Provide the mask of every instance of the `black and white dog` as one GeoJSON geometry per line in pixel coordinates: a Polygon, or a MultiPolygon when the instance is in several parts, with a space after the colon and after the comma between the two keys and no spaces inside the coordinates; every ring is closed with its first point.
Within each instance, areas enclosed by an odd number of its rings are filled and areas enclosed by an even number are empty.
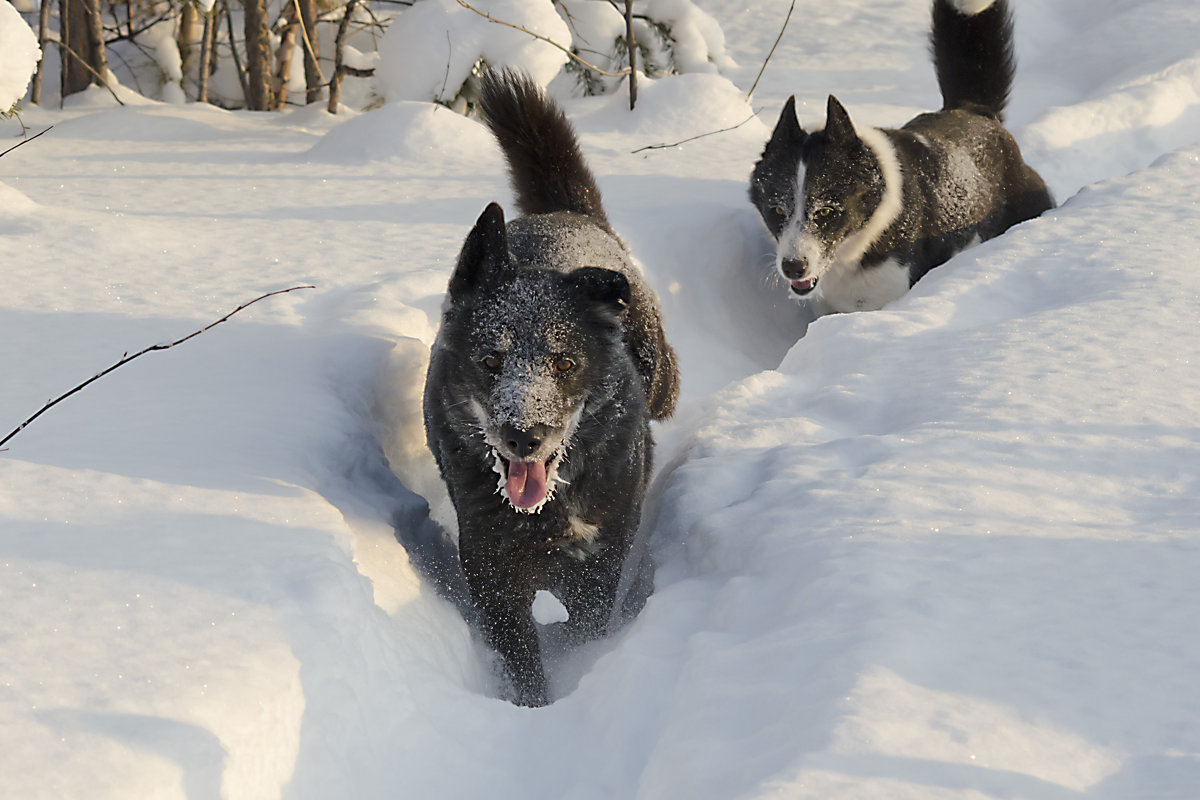
{"type": "Polygon", "coordinates": [[[605,217],[598,188],[565,115],[529,79],[514,71],[486,74],[479,108],[506,157],[520,215],[506,224],[500,205],[489,204],[466,239],[451,277],[440,329],[431,354],[424,399],[426,436],[457,512],[460,562],[485,636],[501,657],[517,704],[542,705],[550,702],[531,605],[536,591],[549,589],[567,608],[571,640],[602,636],[613,612],[622,567],[636,531],[651,469],[652,441],[649,423],[672,415],[677,395],[676,355],[665,339],[656,298],[605,217]]]}
{"type": "Polygon", "coordinates": [[[1013,26],[1008,0],[933,0],[931,41],[934,64],[944,109],[917,116],[898,130],[854,126],[841,103],[829,96],[825,129],[808,134],[797,121],[794,97],[789,99],[752,175],[749,197],[777,242],[776,265],[796,297],[810,297],[815,314],[877,309],[903,295],[920,277],[972,243],[995,237],[1016,223],[1035,217],[1054,205],[1043,180],[1023,160],[1016,142],[1001,124],[1014,77],[1013,26]]]}

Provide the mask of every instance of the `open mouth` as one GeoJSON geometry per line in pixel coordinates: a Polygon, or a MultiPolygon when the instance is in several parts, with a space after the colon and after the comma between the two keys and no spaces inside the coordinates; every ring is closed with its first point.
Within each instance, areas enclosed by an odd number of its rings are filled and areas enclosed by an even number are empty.
{"type": "Polygon", "coordinates": [[[803,296],[809,294],[815,287],[818,281],[817,277],[813,277],[802,280],[795,280],[790,282],[791,289],[795,294],[803,296]]]}
{"type": "Polygon", "coordinates": [[[538,513],[544,504],[552,498],[556,484],[563,481],[557,477],[557,469],[561,461],[563,448],[544,460],[512,460],[504,458],[498,451],[493,451],[495,458],[494,469],[500,477],[497,489],[516,510],[528,513],[538,513]]]}

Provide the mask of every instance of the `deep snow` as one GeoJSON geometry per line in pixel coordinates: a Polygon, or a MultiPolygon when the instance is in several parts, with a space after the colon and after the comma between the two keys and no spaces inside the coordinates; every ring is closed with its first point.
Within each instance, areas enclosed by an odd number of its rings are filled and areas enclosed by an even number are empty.
{"type": "Polygon", "coordinates": [[[743,100],[789,4],[709,1],[737,68],[646,83],[634,113],[620,94],[568,103],[615,226],[658,291],[685,382],[678,418],[657,428],[659,468],[644,526],[659,567],[654,596],[628,629],[555,664],[558,703],[535,711],[497,701],[489,659],[438,579],[451,556],[421,497],[447,518],[419,425],[420,379],[450,267],[465,233],[488,200],[511,204],[499,156],[480,125],[442,109],[402,102],[344,120],[313,107],[278,116],[136,101],[121,109],[100,89],[57,111],[26,108],[25,124],[54,131],[0,159],[0,220],[7,290],[0,296],[0,420],[5,433],[46,401],[133,350],[185,335],[260,293],[308,282],[319,287],[264,301],[181,347],[135,360],[47,413],[0,452],[0,792],[7,797],[322,798],[444,797],[623,798],[1194,798],[1200,796],[1199,386],[1200,232],[1200,11],[1192,0],[1048,0],[1016,3],[1019,66],[1009,125],[1062,206],[950,261],[884,311],[822,318],[809,326],[770,272],[771,245],[745,197],[745,180],[785,97],[796,92],[803,122],[818,123],[830,90],[862,121],[892,125],[936,104],[923,0],[801,3],[750,105],[743,100]],[[681,147],[630,152],[744,122],[681,147]]]}

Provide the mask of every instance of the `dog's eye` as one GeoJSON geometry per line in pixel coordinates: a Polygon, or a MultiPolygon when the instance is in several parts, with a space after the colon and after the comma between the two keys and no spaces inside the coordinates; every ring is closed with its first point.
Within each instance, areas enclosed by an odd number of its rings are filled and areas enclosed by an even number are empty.
{"type": "Polygon", "coordinates": [[[501,358],[495,354],[490,354],[483,358],[482,362],[487,369],[494,371],[499,369],[501,365],[501,358]]]}
{"type": "Polygon", "coordinates": [[[562,355],[561,357],[557,358],[554,364],[554,369],[561,374],[569,372],[576,366],[575,362],[571,359],[562,355]]]}
{"type": "Polygon", "coordinates": [[[835,213],[835,208],[828,206],[824,206],[820,208],[815,211],[816,216],[823,218],[827,218],[835,213]]]}

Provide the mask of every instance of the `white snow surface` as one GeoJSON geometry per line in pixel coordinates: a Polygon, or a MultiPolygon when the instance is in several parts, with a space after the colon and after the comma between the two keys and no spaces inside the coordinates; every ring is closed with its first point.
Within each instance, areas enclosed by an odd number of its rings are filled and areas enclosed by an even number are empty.
{"type": "Polygon", "coordinates": [[[490,66],[519,65],[539,84],[544,85],[554,77],[569,56],[548,42],[534,38],[527,31],[554,42],[571,42],[570,30],[557,13],[551,0],[479,0],[469,3],[473,8],[507,24],[492,21],[452,0],[423,0],[396,17],[380,44],[380,58],[376,70],[383,96],[388,100],[453,100],[481,57],[490,66]]]}
{"type": "Polygon", "coordinates": [[[0,7],[0,112],[6,112],[25,95],[30,80],[35,71],[40,52],[36,35],[11,3],[5,1],[0,7]]]}
{"type": "Polygon", "coordinates": [[[746,179],[785,98],[795,92],[803,122],[818,123],[831,90],[863,124],[894,124],[937,104],[923,0],[802,1],[752,100],[743,101],[790,3],[707,0],[736,69],[646,82],[634,113],[620,95],[568,103],[610,215],[659,295],[685,386],[676,419],[655,428],[660,446],[642,532],[657,566],[654,595],[628,628],[552,663],[553,705],[522,709],[500,700],[492,660],[436,577],[454,559],[435,520],[449,517],[421,432],[420,384],[448,276],[464,236],[489,200],[512,207],[500,155],[479,126],[446,110],[405,102],[347,119],[314,107],[277,115],[141,101],[118,108],[106,92],[87,92],[62,111],[27,107],[24,124],[53,131],[0,159],[2,433],[126,353],[185,336],[264,292],[309,283],[317,286],[264,300],[185,344],[136,359],[52,408],[9,442],[0,464],[0,795],[16,798],[687,798],[1192,800],[1200,795],[1200,336],[1200,125],[1198,7],[1193,0],[1047,0],[1016,3],[1019,71],[1008,120],[1029,161],[1045,175],[1061,206],[949,261],[884,310],[806,320],[772,273],[772,244],[746,199],[746,179]],[[746,120],[728,132],[639,153],[746,120]]]}

